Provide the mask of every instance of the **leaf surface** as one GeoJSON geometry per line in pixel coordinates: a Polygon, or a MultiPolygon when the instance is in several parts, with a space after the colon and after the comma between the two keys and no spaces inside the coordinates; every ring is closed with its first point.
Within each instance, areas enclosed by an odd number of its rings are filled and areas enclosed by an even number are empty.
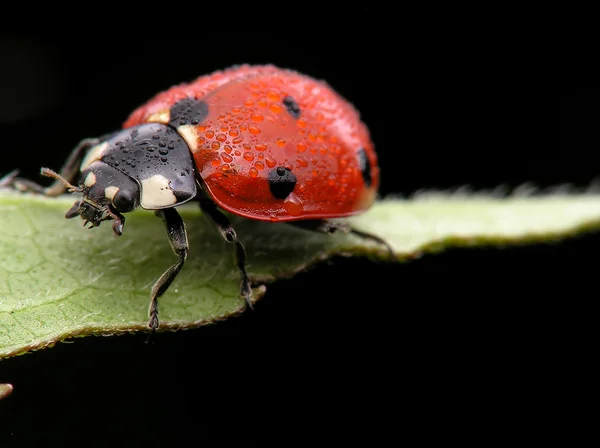
{"type": "MultiPolygon", "coordinates": [[[[146,330],[150,290],[154,282],[176,259],[167,240],[163,224],[152,212],[140,210],[128,214],[124,233],[120,238],[114,235],[110,225],[104,224],[92,230],[82,228],[82,219],[65,220],[64,214],[73,202],[73,197],[48,198],[0,189],[0,359],[47,347],[67,338],[95,334],[109,335],[146,330]]],[[[382,199],[367,213],[349,220],[352,225],[386,239],[395,250],[394,260],[389,259],[385,248],[353,235],[341,234],[327,235],[312,233],[281,223],[264,223],[230,217],[248,252],[248,271],[253,281],[255,301],[264,294],[266,284],[295,273],[337,254],[369,257],[375,260],[401,262],[429,253],[460,246],[498,246],[545,242],[600,228],[600,196],[593,194],[564,194],[498,197],[487,195],[424,194],[408,199],[382,199]]],[[[191,328],[224,319],[244,310],[244,301],[239,295],[239,276],[234,263],[233,246],[223,241],[213,226],[192,203],[179,208],[189,233],[190,253],[183,270],[159,302],[161,329],[191,328]]]]}

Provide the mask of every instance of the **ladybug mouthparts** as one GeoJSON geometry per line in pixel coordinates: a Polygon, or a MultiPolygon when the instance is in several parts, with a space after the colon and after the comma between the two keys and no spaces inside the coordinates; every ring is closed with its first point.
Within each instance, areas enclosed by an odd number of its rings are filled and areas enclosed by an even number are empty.
{"type": "Polygon", "coordinates": [[[113,230],[118,236],[122,235],[125,219],[121,214],[114,210],[113,211],[109,205],[104,205],[100,206],[88,200],[85,197],[80,200],[75,202],[71,208],[66,212],[65,217],[69,219],[79,216],[84,220],[84,227],[89,224],[88,230],[100,225],[103,221],[114,220],[113,225],[113,230]]]}
{"type": "Polygon", "coordinates": [[[44,167],[41,171],[42,175],[56,179],[63,183],[71,193],[82,193],[83,197],[74,203],[72,207],[66,212],[65,217],[69,219],[79,216],[84,220],[84,226],[90,224],[89,229],[99,226],[101,222],[113,219],[113,230],[117,236],[121,235],[123,231],[125,220],[124,216],[110,206],[110,201],[104,195],[96,196],[102,203],[100,204],[89,198],[91,191],[90,185],[83,184],[83,186],[75,186],[70,183],[63,177],[54,171],[44,167]]]}

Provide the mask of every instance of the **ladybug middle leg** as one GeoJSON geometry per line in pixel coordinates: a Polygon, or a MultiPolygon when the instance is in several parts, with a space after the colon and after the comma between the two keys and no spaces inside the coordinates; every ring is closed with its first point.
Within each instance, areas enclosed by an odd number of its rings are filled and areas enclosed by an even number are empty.
{"type": "Polygon", "coordinates": [[[345,223],[325,219],[323,220],[311,220],[290,222],[291,225],[311,231],[331,234],[337,231],[341,231],[345,233],[350,233],[365,239],[369,240],[386,247],[389,257],[391,258],[395,257],[393,248],[383,239],[375,235],[356,229],[345,223]]]}
{"type": "Polygon", "coordinates": [[[151,300],[149,308],[149,317],[148,326],[151,330],[151,334],[159,327],[158,313],[158,303],[157,299],[166,291],[180,271],[183,266],[188,254],[189,247],[186,229],[183,220],[174,207],[156,211],[156,215],[163,218],[166,228],[169,241],[174,252],[180,259],[166,271],[161,276],[153,286],[151,294],[151,300]]]}
{"type": "Polygon", "coordinates": [[[200,204],[201,210],[209,216],[216,226],[222,237],[228,242],[234,242],[236,249],[236,262],[241,278],[241,286],[240,293],[249,308],[253,310],[252,299],[252,293],[251,284],[246,269],[246,251],[244,246],[238,237],[236,231],[231,225],[229,219],[218,209],[213,201],[209,199],[200,186],[198,193],[198,197],[200,204]]]}
{"type": "MultiPolygon", "coordinates": [[[[52,197],[58,196],[64,193],[68,189],[63,181],[57,178],[50,186],[44,187],[28,179],[17,177],[18,171],[13,171],[0,180],[0,187],[10,187],[23,192],[32,192],[52,197]]],[[[73,150],[60,172],[60,176],[69,182],[74,184],[80,172],[80,166],[88,150],[102,141],[96,138],[89,138],[81,141],[73,150]]]]}

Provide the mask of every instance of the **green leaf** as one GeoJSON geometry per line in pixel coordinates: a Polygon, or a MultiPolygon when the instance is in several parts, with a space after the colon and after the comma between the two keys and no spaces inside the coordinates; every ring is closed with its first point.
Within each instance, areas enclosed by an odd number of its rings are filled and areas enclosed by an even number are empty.
{"type": "MultiPolygon", "coordinates": [[[[51,198],[0,190],[0,359],[47,347],[67,338],[95,334],[107,335],[146,330],[150,289],[157,278],[175,261],[161,221],[151,212],[139,210],[128,215],[124,235],[115,237],[110,224],[91,230],[83,229],[81,219],[66,220],[63,215],[75,199],[71,197],[51,198]]],[[[393,246],[398,262],[457,246],[508,245],[549,241],[600,228],[600,196],[593,194],[551,194],[532,196],[453,195],[441,194],[420,194],[412,199],[382,199],[367,213],[349,220],[355,227],[381,236],[393,246]]],[[[161,329],[191,328],[220,320],[244,310],[244,301],[239,295],[239,276],[234,264],[233,247],[221,239],[214,227],[192,203],[179,208],[189,231],[190,254],[182,271],[165,295],[159,300],[161,329]]],[[[385,248],[355,236],[342,234],[326,235],[307,232],[282,223],[264,223],[232,217],[232,222],[248,250],[248,269],[254,285],[255,301],[265,293],[265,284],[294,274],[336,254],[367,256],[380,261],[388,258],[385,248]]]]}

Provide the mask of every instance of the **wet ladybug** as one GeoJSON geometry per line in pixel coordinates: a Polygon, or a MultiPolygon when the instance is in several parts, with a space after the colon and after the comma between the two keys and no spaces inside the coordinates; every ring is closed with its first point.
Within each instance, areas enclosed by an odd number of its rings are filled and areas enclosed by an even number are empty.
{"type": "Polygon", "coordinates": [[[376,154],[368,131],[354,107],[325,83],[289,69],[281,69],[271,65],[259,66],[241,65],[200,77],[191,83],[178,85],[158,94],[131,114],[118,131],[98,138],[85,139],[75,148],[59,174],[44,167],[41,174],[54,178],[55,182],[46,188],[25,179],[11,177],[10,182],[15,188],[56,196],[68,190],[82,195],[66,213],[66,218],[80,217],[93,228],[110,219],[115,235],[123,234],[125,214],[139,207],[155,211],[165,222],[169,241],[179,260],[157,280],[152,289],[148,325],[153,331],[159,325],[157,300],[168,288],[183,266],[188,253],[188,242],[185,227],[176,207],[191,200],[198,201],[202,211],[212,219],[225,240],[235,244],[237,265],[241,276],[241,295],[251,308],[252,289],[245,267],[246,250],[222,210],[250,219],[275,222],[285,222],[308,230],[330,233],[340,230],[369,238],[389,247],[383,240],[330,219],[351,216],[367,210],[375,201],[380,175],[376,154]]]}

